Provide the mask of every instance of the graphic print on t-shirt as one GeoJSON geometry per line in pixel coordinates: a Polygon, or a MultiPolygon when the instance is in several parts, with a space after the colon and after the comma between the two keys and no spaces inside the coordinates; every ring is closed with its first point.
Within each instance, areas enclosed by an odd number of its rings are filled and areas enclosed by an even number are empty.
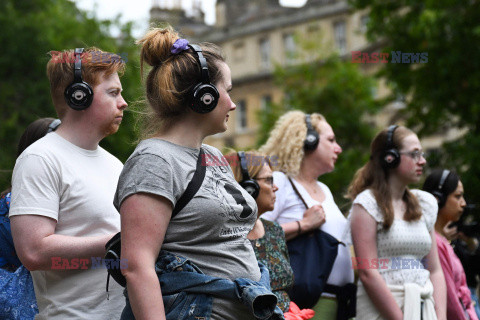
{"type": "Polygon", "coordinates": [[[204,186],[206,190],[212,194],[215,200],[219,202],[219,206],[221,209],[221,214],[229,220],[237,222],[239,221],[243,221],[251,217],[254,212],[254,210],[247,202],[238,186],[233,185],[230,181],[226,179],[224,174],[220,173],[222,171],[218,166],[208,166],[204,186]],[[236,206],[232,205],[235,202],[236,206]]]}

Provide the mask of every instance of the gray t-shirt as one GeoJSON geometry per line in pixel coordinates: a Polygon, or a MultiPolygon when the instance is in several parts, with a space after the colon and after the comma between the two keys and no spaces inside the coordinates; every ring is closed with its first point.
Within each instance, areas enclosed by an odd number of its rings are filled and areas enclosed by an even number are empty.
{"type": "MultiPolygon", "coordinates": [[[[200,188],[193,198],[169,223],[163,244],[162,249],[188,258],[198,266],[205,274],[228,279],[247,278],[257,281],[261,278],[255,254],[246,236],[253,227],[257,214],[256,202],[236,181],[228,164],[219,150],[207,145],[201,145],[205,153],[203,164],[208,164],[204,180],[200,188]]],[[[119,209],[122,202],[130,195],[141,192],[163,196],[175,205],[186,189],[194,174],[199,153],[198,149],[180,146],[157,138],[152,138],[141,142],[126,162],[120,177],[113,205],[119,209]]],[[[211,319],[254,319],[239,302],[214,300],[214,306],[211,319]]]]}

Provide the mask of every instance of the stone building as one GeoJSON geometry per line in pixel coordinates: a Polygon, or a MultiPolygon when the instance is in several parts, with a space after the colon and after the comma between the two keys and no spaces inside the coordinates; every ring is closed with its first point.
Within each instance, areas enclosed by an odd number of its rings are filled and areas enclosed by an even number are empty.
{"type": "MultiPolygon", "coordinates": [[[[220,149],[224,147],[248,148],[254,146],[259,128],[258,114],[272,102],[281,103],[283,96],[282,90],[274,85],[273,70],[275,64],[287,65],[296,63],[293,53],[298,53],[298,37],[320,42],[321,53],[311,55],[310,59],[318,59],[335,51],[347,60],[352,60],[352,51],[373,52],[378,50],[378,46],[367,42],[365,35],[368,13],[360,11],[353,11],[346,0],[308,0],[304,6],[299,8],[284,7],[280,5],[278,0],[216,0],[216,23],[212,26],[204,24],[204,15],[200,8],[199,0],[195,0],[189,16],[182,7],[180,0],[174,0],[175,3],[168,5],[166,1],[154,0],[151,12],[151,21],[156,22],[167,21],[191,41],[207,41],[215,43],[222,47],[227,57],[227,62],[232,72],[233,90],[231,96],[238,108],[231,114],[229,128],[226,132],[207,138],[206,142],[220,149]]],[[[395,111],[404,106],[401,100],[384,107],[374,120],[379,129],[399,119],[394,118],[395,111]]],[[[448,133],[442,137],[433,137],[422,140],[425,148],[438,148],[443,139],[455,139],[459,133],[455,131],[448,133]]],[[[376,91],[376,97],[382,97],[389,91],[381,80],[376,91]]],[[[367,73],[373,73],[381,64],[363,64],[362,69],[367,73]]]]}

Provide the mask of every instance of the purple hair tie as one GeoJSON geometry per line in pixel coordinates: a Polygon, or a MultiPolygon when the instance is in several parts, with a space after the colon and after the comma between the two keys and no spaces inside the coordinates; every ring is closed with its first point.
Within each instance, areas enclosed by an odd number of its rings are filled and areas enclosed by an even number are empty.
{"type": "Polygon", "coordinates": [[[188,45],[189,44],[188,40],[180,38],[176,40],[171,49],[171,53],[173,54],[177,54],[186,50],[189,48],[188,45]]]}

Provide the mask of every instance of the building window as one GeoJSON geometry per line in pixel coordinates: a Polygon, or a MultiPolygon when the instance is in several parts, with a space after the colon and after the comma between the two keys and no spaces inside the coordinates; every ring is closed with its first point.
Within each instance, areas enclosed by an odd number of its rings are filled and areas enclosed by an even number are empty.
{"type": "Polygon", "coordinates": [[[264,38],[259,41],[260,54],[260,68],[264,70],[266,70],[270,69],[271,65],[270,56],[270,42],[268,38],[264,38]]]}
{"type": "Polygon", "coordinates": [[[234,44],[233,53],[233,60],[236,62],[240,62],[244,60],[245,58],[245,47],[243,42],[239,42],[234,44]]]}
{"type": "Polygon", "coordinates": [[[285,34],[283,38],[284,50],[285,57],[286,61],[287,64],[291,64],[295,61],[296,47],[295,39],[293,34],[289,33],[290,34],[285,34]]]}
{"type": "Polygon", "coordinates": [[[235,112],[236,116],[236,126],[239,132],[240,131],[245,130],[247,127],[247,110],[245,100],[241,100],[236,103],[236,108],[235,112]]]}
{"type": "Polygon", "coordinates": [[[263,95],[260,102],[260,110],[263,111],[267,111],[272,101],[272,99],[270,95],[263,95]]]}
{"type": "Polygon", "coordinates": [[[317,24],[310,24],[307,28],[307,32],[309,36],[318,36],[320,31],[320,26],[317,24]]]}
{"type": "Polygon", "coordinates": [[[338,50],[341,55],[345,54],[347,51],[346,30],[346,25],[345,21],[339,21],[334,24],[334,34],[335,44],[338,50]]]}

